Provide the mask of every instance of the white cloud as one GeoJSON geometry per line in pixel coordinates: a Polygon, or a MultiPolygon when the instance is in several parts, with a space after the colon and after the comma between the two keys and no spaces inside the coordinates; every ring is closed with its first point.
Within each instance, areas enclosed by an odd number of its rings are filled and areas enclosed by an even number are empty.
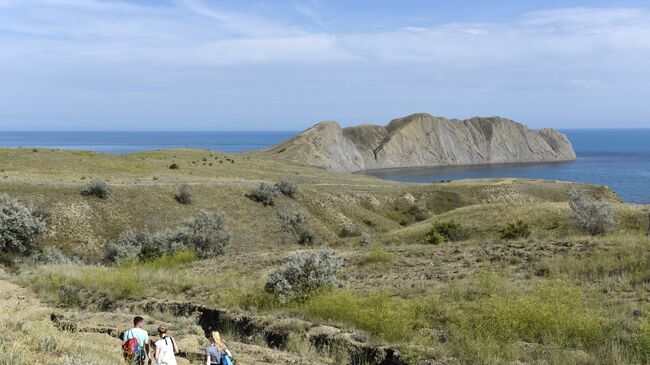
{"type": "MultiPolygon", "coordinates": [[[[306,63],[347,62],[365,60],[369,62],[426,62],[453,67],[510,63],[519,64],[543,59],[554,62],[575,61],[575,57],[609,56],[612,52],[650,52],[650,13],[643,9],[614,8],[610,9],[573,8],[552,10],[525,14],[518,20],[506,23],[459,23],[435,25],[428,27],[407,27],[388,32],[327,34],[311,32],[272,20],[218,9],[200,0],[175,0],[172,6],[148,6],[116,1],[80,0],[37,0],[21,2],[6,2],[28,16],[13,16],[11,9],[0,15],[0,34],[10,32],[0,39],[0,46],[22,52],[28,48],[33,53],[97,56],[105,60],[145,59],[149,62],[178,62],[189,51],[198,64],[258,63],[271,62],[306,63]]],[[[303,3],[295,3],[305,16],[317,17],[313,8],[303,3]]]]}
{"type": "MultiPolygon", "coordinates": [[[[162,104],[172,109],[178,99],[178,114],[191,113],[210,115],[250,102],[261,103],[259,115],[274,109],[278,116],[303,107],[302,122],[319,111],[319,118],[337,110],[389,110],[389,117],[419,109],[447,115],[456,110],[476,114],[504,114],[514,118],[523,110],[562,110],[542,103],[557,99],[556,106],[568,99],[564,93],[576,93],[573,100],[599,94],[598,105],[610,112],[633,109],[609,105],[611,88],[617,86],[616,95],[625,95],[628,103],[645,106],[650,74],[646,61],[650,56],[650,11],[642,8],[566,8],[526,14],[507,22],[464,22],[397,27],[388,31],[366,31],[357,23],[355,32],[341,30],[342,21],[332,25],[338,30],[328,30],[328,22],[319,22],[317,32],[309,25],[320,20],[318,3],[303,0],[288,4],[311,22],[301,25],[294,17],[289,25],[277,18],[219,8],[213,2],[194,0],[171,0],[165,3],[87,0],[0,0],[0,118],[20,106],[21,100],[36,98],[40,113],[56,115],[57,105],[64,105],[67,113],[75,110],[70,100],[92,101],[111,117],[127,117],[111,106],[112,100],[122,100],[122,110],[138,109],[142,115],[149,115],[162,104]],[[138,95],[142,104],[141,111],[131,95],[138,95]],[[109,92],[118,88],[124,95],[109,92]]],[[[155,117],[173,117],[173,109],[155,117]]],[[[587,114],[591,104],[583,102],[587,114]]]]}

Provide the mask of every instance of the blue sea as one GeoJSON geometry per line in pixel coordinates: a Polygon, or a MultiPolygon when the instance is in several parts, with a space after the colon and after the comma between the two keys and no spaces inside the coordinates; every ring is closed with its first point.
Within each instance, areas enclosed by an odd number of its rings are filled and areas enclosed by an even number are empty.
{"type": "MultiPolygon", "coordinates": [[[[626,201],[643,204],[650,204],[650,129],[606,129],[582,130],[562,130],[572,142],[578,156],[577,161],[560,163],[492,165],[439,168],[415,168],[380,170],[365,172],[377,177],[405,182],[430,182],[468,178],[517,177],[564,180],[607,185],[626,201]]],[[[278,143],[296,134],[292,131],[280,132],[232,132],[0,132],[0,147],[32,147],[89,150],[106,153],[127,153],[158,149],[181,148],[196,148],[235,152],[264,148],[278,143]]]]}

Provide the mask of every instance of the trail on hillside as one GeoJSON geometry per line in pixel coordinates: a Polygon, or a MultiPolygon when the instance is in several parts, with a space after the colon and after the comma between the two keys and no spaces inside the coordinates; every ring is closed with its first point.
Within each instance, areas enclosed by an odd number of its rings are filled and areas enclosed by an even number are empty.
{"type": "MultiPolygon", "coordinates": [[[[120,315],[104,312],[81,312],[73,311],[62,313],[60,308],[52,308],[42,303],[38,297],[31,291],[7,280],[5,275],[0,272],[0,331],[7,335],[0,339],[0,347],[5,363],[15,365],[65,364],[73,358],[82,363],[90,365],[122,364],[120,342],[111,328],[122,329],[132,314],[124,313],[120,315]],[[52,320],[52,313],[73,318],[78,325],[76,333],[59,329],[52,320]],[[43,352],[44,343],[52,344],[47,347],[57,355],[45,358],[43,352]]],[[[228,341],[229,347],[236,357],[237,364],[258,364],[279,365],[283,364],[312,365],[325,364],[318,361],[305,359],[293,354],[261,346],[233,341],[228,341]]],[[[190,355],[190,359],[179,357],[178,364],[204,364],[201,360],[201,349],[198,343],[192,348],[188,348],[190,343],[196,342],[196,338],[184,338],[178,335],[177,339],[183,352],[190,355]]],[[[157,326],[159,321],[151,321],[147,327],[157,326]]],[[[187,319],[177,318],[182,322],[187,319]]]]}

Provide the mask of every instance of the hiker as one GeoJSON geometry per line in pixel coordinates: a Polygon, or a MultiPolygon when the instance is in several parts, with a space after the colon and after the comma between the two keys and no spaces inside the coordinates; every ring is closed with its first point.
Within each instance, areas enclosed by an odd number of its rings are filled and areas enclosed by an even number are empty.
{"type": "Polygon", "coordinates": [[[212,334],[211,343],[206,349],[206,365],[232,365],[232,355],[226,346],[221,339],[219,332],[215,331],[212,334]]]}
{"type": "Polygon", "coordinates": [[[150,352],[149,337],[147,332],[143,328],[145,323],[144,318],[140,316],[136,316],[133,320],[134,327],[131,329],[124,332],[122,340],[123,340],[123,354],[125,359],[135,365],[144,365],[148,355],[150,352]]]}
{"type": "Polygon", "coordinates": [[[178,354],[179,352],[177,345],[173,337],[167,335],[167,329],[162,326],[158,327],[158,332],[160,339],[154,343],[155,349],[155,356],[154,356],[157,365],[177,365],[175,354],[178,354]]]}

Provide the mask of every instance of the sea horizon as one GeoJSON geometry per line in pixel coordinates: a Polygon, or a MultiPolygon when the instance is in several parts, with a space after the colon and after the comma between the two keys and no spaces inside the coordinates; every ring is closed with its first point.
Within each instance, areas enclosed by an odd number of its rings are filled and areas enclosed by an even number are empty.
{"type": "MultiPolygon", "coordinates": [[[[474,178],[498,178],[511,177],[571,181],[608,186],[627,202],[641,204],[650,204],[650,192],[644,183],[650,179],[650,148],[646,141],[650,140],[650,128],[572,128],[558,130],[566,135],[572,143],[577,155],[577,160],[557,163],[553,162],[423,167],[385,169],[360,172],[375,177],[407,183],[429,183],[441,181],[474,178]]],[[[0,148],[36,148],[93,151],[97,153],[118,154],[136,153],[162,149],[191,148],[234,153],[258,150],[270,147],[296,135],[299,131],[232,131],[17,131],[0,133],[0,148]]]]}

